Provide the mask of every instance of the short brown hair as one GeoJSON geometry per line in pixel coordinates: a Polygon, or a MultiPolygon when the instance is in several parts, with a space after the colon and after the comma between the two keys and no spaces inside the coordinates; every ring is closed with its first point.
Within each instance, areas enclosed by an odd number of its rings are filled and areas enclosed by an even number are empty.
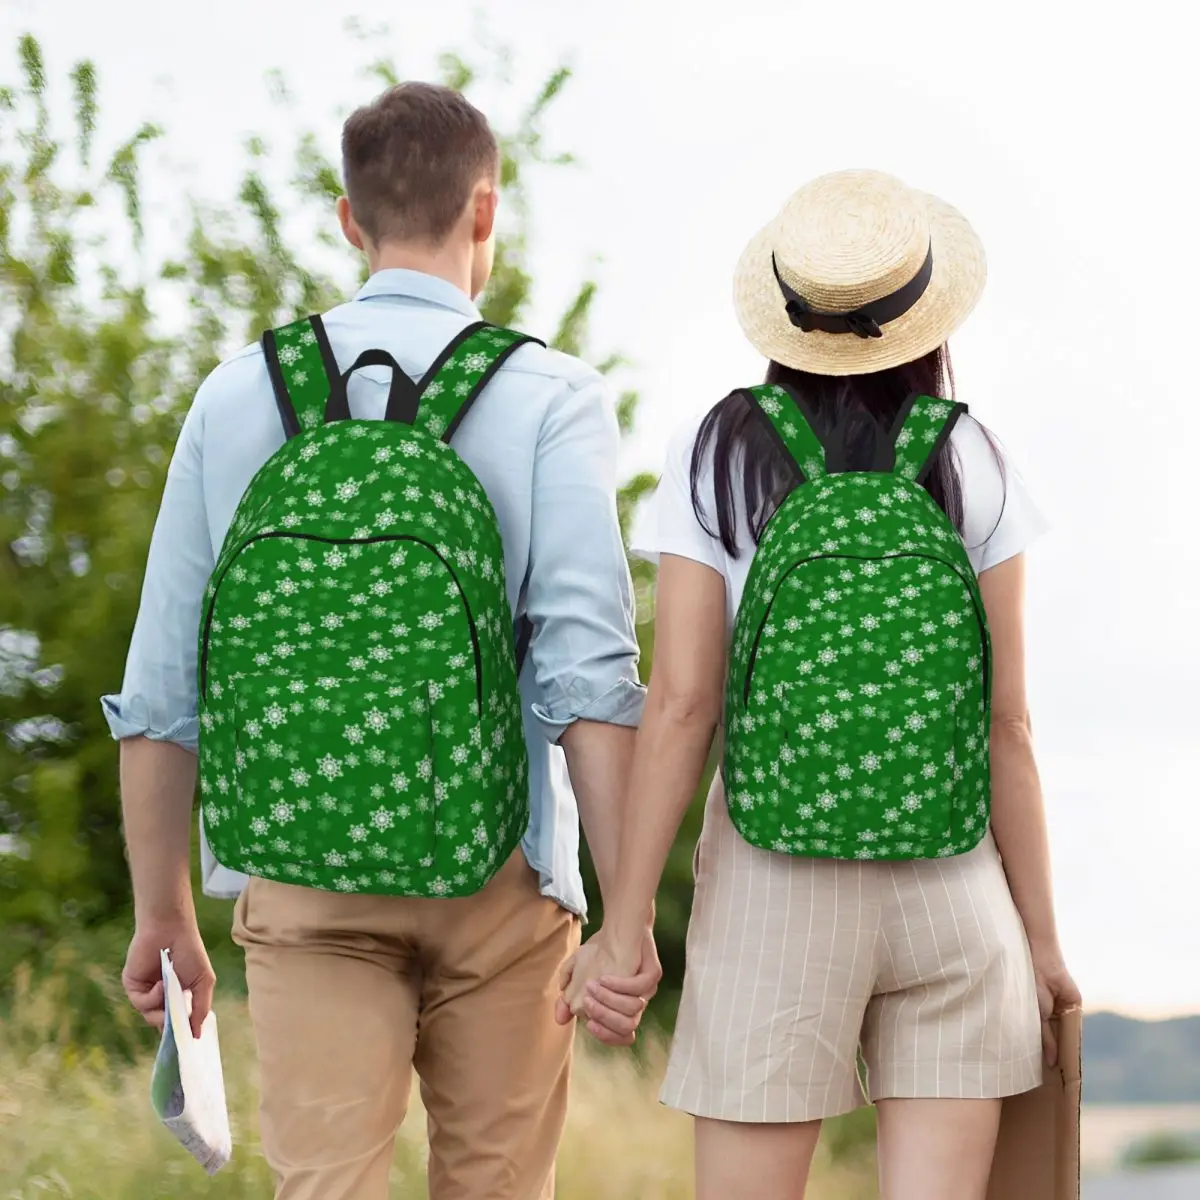
{"type": "Polygon", "coordinates": [[[500,161],[496,140],[484,115],[454,89],[426,83],[408,82],[395,86],[352,114],[344,126],[342,138],[343,171],[348,200],[357,225],[374,243],[391,238],[437,243],[443,241],[459,218],[475,184],[483,174],[496,175],[500,161]]]}

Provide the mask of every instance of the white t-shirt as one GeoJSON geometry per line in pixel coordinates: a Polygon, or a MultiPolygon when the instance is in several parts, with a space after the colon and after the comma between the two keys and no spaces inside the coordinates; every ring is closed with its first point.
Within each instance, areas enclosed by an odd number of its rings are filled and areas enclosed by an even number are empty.
{"type": "MultiPolygon", "coordinates": [[[[637,556],[656,562],[661,553],[682,556],[711,567],[725,578],[727,598],[727,623],[731,631],[755,549],[743,502],[741,480],[735,477],[732,488],[738,520],[738,557],[731,558],[718,537],[711,536],[697,519],[692,502],[690,469],[693,449],[702,419],[698,416],[681,428],[669,443],[663,474],[656,492],[643,505],[633,532],[632,549],[637,556]]],[[[967,414],[959,419],[950,437],[962,485],[965,541],[971,563],[978,574],[1018,554],[1046,529],[1046,521],[1033,503],[1021,479],[1001,449],[993,446],[978,423],[967,414]]],[[[711,441],[697,493],[709,528],[717,531],[711,441]]]]}

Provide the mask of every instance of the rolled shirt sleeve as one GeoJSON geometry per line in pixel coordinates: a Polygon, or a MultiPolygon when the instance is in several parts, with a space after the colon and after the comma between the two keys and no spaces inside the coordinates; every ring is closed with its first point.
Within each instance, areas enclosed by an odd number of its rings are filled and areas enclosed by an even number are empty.
{"type": "Polygon", "coordinates": [[[640,723],[645,693],[639,681],[632,584],[615,505],[620,434],[610,389],[599,375],[575,387],[567,387],[550,403],[542,426],[534,464],[529,568],[525,607],[534,629],[529,651],[539,700],[531,707],[539,725],[551,742],[557,742],[566,728],[579,719],[628,726],[640,723]]]}
{"type": "Polygon", "coordinates": [[[170,741],[195,753],[198,745],[197,643],[204,592],[215,562],[203,496],[201,454],[204,385],[184,421],[169,467],[162,500],[151,541],[138,614],[129,649],[121,693],[102,696],[101,704],[111,732],[116,739],[144,736],[153,740],[170,741]]]}

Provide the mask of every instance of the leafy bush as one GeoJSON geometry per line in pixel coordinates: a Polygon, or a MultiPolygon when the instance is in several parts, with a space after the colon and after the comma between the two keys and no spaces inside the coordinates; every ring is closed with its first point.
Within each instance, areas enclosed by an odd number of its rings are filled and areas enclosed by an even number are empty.
{"type": "Polygon", "coordinates": [[[1200,1132],[1189,1134],[1165,1131],[1149,1135],[1137,1141],[1125,1151],[1122,1157],[1123,1165],[1130,1168],[1147,1168],[1178,1164],[1200,1162],[1200,1132]]]}

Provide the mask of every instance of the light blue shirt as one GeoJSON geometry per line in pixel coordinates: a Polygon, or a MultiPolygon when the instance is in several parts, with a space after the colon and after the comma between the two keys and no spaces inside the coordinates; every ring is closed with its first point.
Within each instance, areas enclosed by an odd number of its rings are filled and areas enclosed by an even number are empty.
{"type": "MultiPolygon", "coordinates": [[[[620,437],[612,392],[598,372],[572,357],[528,344],[507,359],[454,437],[453,446],[480,479],[497,513],[503,539],[508,597],[514,615],[527,614],[535,629],[521,680],[530,765],[531,821],[521,846],[546,895],[584,916],[576,804],[557,739],[576,718],[632,726],[640,720],[644,694],[638,680],[631,583],[615,503],[620,437]]],[[[283,445],[284,435],[260,348],[252,345],[218,367],[202,384],[184,421],[167,476],[121,692],[101,699],[114,737],[148,736],[196,751],[198,739],[197,642],[203,592],[240,499],[255,473],[283,445]]],[[[391,268],[374,274],[353,300],[323,318],[335,356],[344,369],[368,348],[388,350],[410,377],[419,379],[454,336],[481,316],[466,295],[445,280],[391,268]]],[[[348,390],[353,417],[382,418],[391,374],[385,368],[367,367],[353,375],[348,390]]],[[[233,897],[247,879],[215,863],[200,826],[204,889],[210,895],[233,897]]]]}

